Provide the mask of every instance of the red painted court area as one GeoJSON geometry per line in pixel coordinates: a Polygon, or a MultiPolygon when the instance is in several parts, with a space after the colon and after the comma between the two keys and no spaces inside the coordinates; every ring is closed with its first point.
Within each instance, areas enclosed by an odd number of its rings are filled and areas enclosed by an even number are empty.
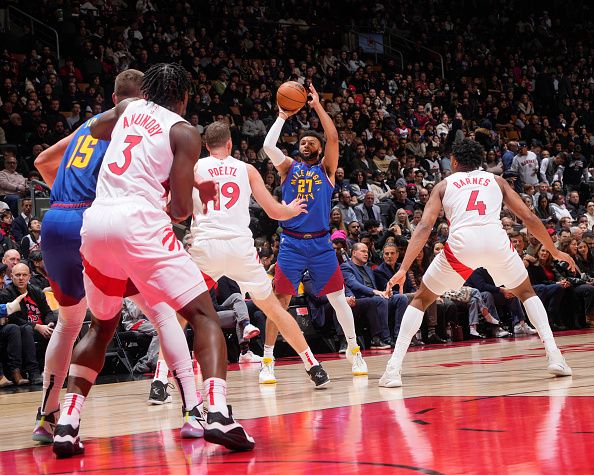
{"type": "Polygon", "coordinates": [[[86,456],[56,461],[49,446],[0,453],[0,472],[4,474],[65,473],[157,474],[199,473],[228,474],[299,473],[318,474],[339,473],[343,474],[366,473],[482,474],[487,473],[548,474],[590,473],[594,470],[594,414],[591,397],[513,397],[467,398],[457,397],[422,397],[300,413],[243,421],[258,443],[254,452],[234,454],[200,440],[181,441],[177,430],[86,440],[86,456]]]}

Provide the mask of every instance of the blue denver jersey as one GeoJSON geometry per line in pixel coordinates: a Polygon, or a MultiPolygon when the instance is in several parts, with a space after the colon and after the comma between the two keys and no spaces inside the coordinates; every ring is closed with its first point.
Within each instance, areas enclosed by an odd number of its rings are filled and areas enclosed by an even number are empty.
{"type": "Polygon", "coordinates": [[[92,138],[90,131],[90,126],[101,114],[88,120],[77,130],[65,152],[51,191],[50,203],[77,203],[93,201],[96,195],[97,178],[103,158],[110,142],[92,138]]]}
{"type": "Polygon", "coordinates": [[[282,198],[287,204],[297,198],[306,200],[308,214],[303,213],[286,221],[281,222],[282,227],[290,231],[301,233],[308,233],[328,230],[329,226],[330,207],[334,186],[328,178],[320,162],[310,166],[304,162],[294,161],[282,185],[282,198]]]}

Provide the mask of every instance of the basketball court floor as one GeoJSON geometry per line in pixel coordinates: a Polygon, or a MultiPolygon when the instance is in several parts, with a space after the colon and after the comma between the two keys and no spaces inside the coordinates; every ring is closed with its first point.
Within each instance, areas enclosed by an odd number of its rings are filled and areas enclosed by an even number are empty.
{"type": "Polygon", "coordinates": [[[376,351],[365,354],[370,370],[368,377],[352,377],[345,359],[333,354],[323,361],[333,380],[328,389],[315,391],[297,359],[278,360],[276,370],[278,385],[264,386],[258,385],[258,365],[234,365],[229,374],[229,399],[235,413],[257,442],[254,452],[232,453],[202,440],[180,440],[177,428],[181,425],[179,398],[174,390],[174,403],[164,406],[146,406],[150,380],[99,385],[93,389],[83,411],[81,432],[86,448],[85,456],[56,461],[50,447],[39,447],[29,439],[40,392],[0,393],[0,474],[190,474],[388,474],[553,474],[594,473],[594,331],[564,332],[557,340],[575,374],[570,378],[555,378],[547,374],[543,347],[537,337],[465,343],[414,349],[406,357],[403,375],[404,388],[387,389],[376,386],[391,351],[376,351]]]}

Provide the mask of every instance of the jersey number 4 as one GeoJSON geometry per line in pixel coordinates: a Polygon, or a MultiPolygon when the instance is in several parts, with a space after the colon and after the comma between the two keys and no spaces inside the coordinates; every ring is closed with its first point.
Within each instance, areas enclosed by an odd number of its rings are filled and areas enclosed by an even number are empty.
{"type": "Polygon", "coordinates": [[[124,162],[121,166],[114,162],[108,165],[109,170],[116,175],[122,175],[129,167],[132,161],[132,149],[140,143],[142,139],[142,136],[132,135],[128,135],[123,141],[129,145],[123,150],[124,162]]]}
{"type": "Polygon", "coordinates": [[[477,201],[479,191],[475,190],[471,192],[469,200],[467,206],[466,211],[478,211],[479,215],[486,215],[486,204],[482,201],[477,201]]]}
{"type": "Polygon", "coordinates": [[[229,200],[223,205],[228,209],[232,207],[238,200],[240,195],[240,190],[238,184],[231,182],[227,182],[219,186],[219,196],[217,201],[213,209],[219,212],[221,201],[221,195],[229,200]]]}

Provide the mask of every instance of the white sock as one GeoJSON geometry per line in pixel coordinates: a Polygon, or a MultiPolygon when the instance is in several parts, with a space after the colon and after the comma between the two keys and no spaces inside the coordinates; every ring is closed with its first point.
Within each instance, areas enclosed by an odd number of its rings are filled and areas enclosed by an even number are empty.
{"type": "Polygon", "coordinates": [[[356,335],[354,319],[351,307],[348,305],[345,294],[344,289],[328,294],[327,297],[329,302],[335,311],[337,319],[349,344],[349,348],[356,346],[356,335]],[[355,344],[351,346],[353,340],[355,344]]]}
{"type": "Polygon", "coordinates": [[[207,394],[208,408],[209,412],[221,412],[225,418],[229,416],[226,399],[227,385],[225,380],[218,378],[209,378],[204,381],[204,389],[206,396],[207,394]]]}
{"type": "Polygon", "coordinates": [[[63,408],[58,423],[61,425],[70,425],[74,428],[78,428],[80,421],[80,415],[85,398],[83,395],[74,393],[68,393],[65,395],[63,408]]]}
{"type": "Polygon", "coordinates": [[[421,326],[423,320],[424,312],[410,305],[409,305],[404,313],[400,329],[395,346],[394,351],[390,359],[389,364],[401,368],[403,360],[412,339],[421,326]]]}
{"type": "Polygon", "coordinates": [[[171,368],[181,396],[184,409],[191,409],[199,404],[196,387],[192,361],[183,331],[177,320],[174,309],[163,303],[150,307],[139,293],[131,298],[152,323],[158,333],[163,355],[167,364],[159,366],[155,375],[161,382],[167,383],[167,365],[171,368]]]}
{"type": "Polygon", "coordinates": [[[47,347],[45,358],[45,363],[43,375],[43,388],[41,410],[44,415],[59,409],[59,394],[67,375],[74,343],[79,333],[86,314],[87,305],[85,297],[77,304],[72,306],[60,307],[58,321],[47,347]]]}
{"type": "Polygon", "coordinates": [[[266,358],[274,359],[274,354],[273,356],[274,350],[274,345],[269,345],[265,344],[264,346],[264,350],[263,357],[266,358]]]}
{"type": "Polygon", "coordinates": [[[302,352],[298,354],[301,358],[304,364],[306,370],[308,371],[314,366],[319,365],[319,363],[315,357],[313,353],[309,347],[308,347],[302,352]]]}
{"type": "Polygon", "coordinates": [[[157,380],[162,382],[163,384],[167,384],[168,380],[168,375],[169,369],[166,362],[163,360],[158,360],[153,380],[157,380]]]}
{"type": "Polygon", "coordinates": [[[538,296],[534,296],[522,302],[530,321],[534,326],[538,333],[544,345],[547,352],[554,351],[558,349],[556,345],[548,319],[547,313],[542,302],[538,296]]]}

